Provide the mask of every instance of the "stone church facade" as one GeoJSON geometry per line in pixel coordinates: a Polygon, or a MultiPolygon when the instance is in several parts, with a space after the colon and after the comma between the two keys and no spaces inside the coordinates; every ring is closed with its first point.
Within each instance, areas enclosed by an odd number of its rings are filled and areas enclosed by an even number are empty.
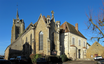
{"type": "Polygon", "coordinates": [[[55,21],[54,14],[53,10],[52,12],[51,10],[52,15],[51,18],[48,14],[46,18],[44,15],[43,17],[41,13],[38,20],[35,24],[31,23],[30,24],[25,30],[25,24],[23,20],[24,19],[19,19],[18,10],[17,11],[16,19],[13,19],[13,22],[11,38],[11,44],[6,48],[5,53],[5,59],[9,59],[8,58],[17,56],[24,55],[28,57],[29,57],[30,54],[43,54],[44,56],[49,55],[57,55],[66,54],[69,59],[70,57],[74,59],[81,58],[86,58],[85,54],[87,54],[83,51],[86,51],[86,39],[78,30],[78,23],[77,25],[76,23],[77,27],[75,27],[67,22],[66,22],[60,26],[60,21],[55,21]]]}

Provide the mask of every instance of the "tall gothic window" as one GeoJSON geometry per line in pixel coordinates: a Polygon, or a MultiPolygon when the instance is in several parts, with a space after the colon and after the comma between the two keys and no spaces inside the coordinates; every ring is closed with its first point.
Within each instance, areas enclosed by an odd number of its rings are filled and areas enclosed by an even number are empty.
{"type": "Polygon", "coordinates": [[[75,45],[75,38],[72,38],[72,45],[75,45]]]}
{"type": "Polygon", "coordinates": [[[32,33],[30,36],[30,40],[29,51],[31,55],[32,49],[32,33]]]}
{"type": "Polygon", "coordinates": [[[30,36],[30,44],[32,47],[32,33],[30,36]]]}
{"type": "Polygon", "coordinates": [[[43,32],[40,32],[39,35],[39,50],[43,50],[43,32]]]}

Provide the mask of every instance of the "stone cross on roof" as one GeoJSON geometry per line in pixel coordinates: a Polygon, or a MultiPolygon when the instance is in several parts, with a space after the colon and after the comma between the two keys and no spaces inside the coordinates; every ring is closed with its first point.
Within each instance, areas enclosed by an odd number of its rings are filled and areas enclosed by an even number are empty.
{"type": "Polygon", "coordinates": [[[52,15],[52,20],[54,18],[54,14],[53,16],[54,12],[53,10],[51,11],[52,15]]]}
{"type": "Polygon", "coordinates": [[[53,16],[54,12],[54,11],[52,10],[51,12],[53,16]]]}

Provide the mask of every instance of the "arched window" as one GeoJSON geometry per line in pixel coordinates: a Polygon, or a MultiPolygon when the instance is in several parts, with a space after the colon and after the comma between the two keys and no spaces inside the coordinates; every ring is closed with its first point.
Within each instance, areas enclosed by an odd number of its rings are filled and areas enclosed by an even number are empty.
{"type": "Polygon", "coordinates": [[[43,32],[40,32],[39,35],[39,50],[43,50],[43,32]]]}
{"type": "Polygon", "coordinates": [[[32,47],[32,33],[30,36],[30,44],[32,47]]]}
{"type": "Polygon", "coordinates": [[[30,55],[32,51],[32,33],[30,36],[30,39],[29,50],[30,55]]]}

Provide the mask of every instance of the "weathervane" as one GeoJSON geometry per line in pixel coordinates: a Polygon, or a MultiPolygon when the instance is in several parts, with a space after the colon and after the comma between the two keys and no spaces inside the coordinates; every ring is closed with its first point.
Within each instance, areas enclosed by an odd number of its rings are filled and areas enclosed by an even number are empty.
{"type": "Polygon", "coordinates": [[[17,4],[17,10],[18,8],[18,2],[17,4]]]}

